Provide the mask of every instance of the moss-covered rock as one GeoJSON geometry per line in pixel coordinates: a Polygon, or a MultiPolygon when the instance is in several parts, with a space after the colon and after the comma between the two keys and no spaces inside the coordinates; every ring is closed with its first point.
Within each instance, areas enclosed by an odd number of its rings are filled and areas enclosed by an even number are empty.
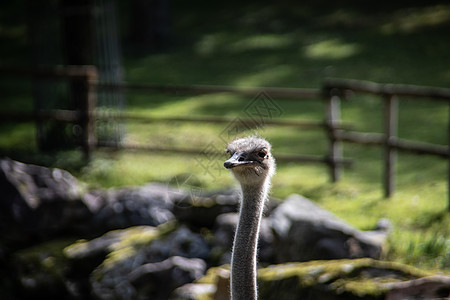
{"type": "MultiPolygon", "coordinates": [[[[398,292],[398,287],[412,281],[430,278],[438,284],[440,290],[435,292],[445,295],[450,289],[450,285],[446,291],[447,280],[450,284],[450,276],[428,277],[432,274],[406,265],[364,258],[366,259],[319,261],[315,261],[299,263],[289,263],[269,266],[258,270],[259,299],[273,299],[277,300],[288,299],[310,299],[345,300],[361,299],[370,300],[386,299],[394,289],[398,292]]],[[[217,289],[204,289],[200,288],[195,289],[192,285],[178,289],[173,295],[173,299],[195,299],[199,300],[216,299],[227,296],[229,292],[224,280],[228,280],[228,266],[209,269],[206,275],[195,283],[200,287],[214,285],[217,289]],[[195,290],[199,293],[194,294],[195,290]]]]}
{"type": "Polygon", "coordinates": [[[67,259],[64,255],[63,250],[67,245],[71,244],[74,240],[55,240],[20,250],[14,253],[9,265],[10,275],[14,282],[15,287],[13,292],[16,298],[33,299],[37,297],[43,297],[49,299],[60,299],[67,298],[72,294],[66,276],[68,269],[67,259]]]}
{"type": "Polygon", "coordinates": [[[388,289],[384,283],[389,282],[398,282],[405,281],[422,277],[429,275],[428,273],[400,264],[369,259],[351,260],[314,261],[310,262],[275,265],[259,270],[258,277],[261,299],[315,299],[326,295],[332,299],[383,299],[388,289]]]}
{"type": "Polygon", "coordinates": [[[191,232],[187,227],[168,222],[157,227],[145,226],[132,227],[127,229],[112,231],[97,239],[87,242],[80,242],[66,248],[65,252],[73,259],[85,257],[90,253],[97,255],[105,253],[103,261],[89,275],[89,284],[94,295],[99,299],[134,299],[151,295],[158,295],[155,299],[166,299],[168,295],[164,297],[160,296],[171,292],[174,288],[191,281],[204,274],[206,263],[200,258],[206,258],[209,254],[209,247],[199,234],[191,232]],[[140,284],[147,279],[147,284],[140,284]],[[167,278],[167,280],[160,282],[162,278],[167,278]],[[177,281],[178,285],[173,286],[177,281]]]}

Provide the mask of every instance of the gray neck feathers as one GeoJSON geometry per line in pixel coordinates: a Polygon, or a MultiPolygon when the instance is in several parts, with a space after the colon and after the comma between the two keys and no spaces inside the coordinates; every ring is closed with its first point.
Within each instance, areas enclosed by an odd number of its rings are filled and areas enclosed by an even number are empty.
{"type": "Polygon", "coordinates": [[[269,178],[267,178],[260,186],[250,185],[245,185],[241,184],[243,197],[241,203],[239,221],[237,226],[233,248],[231,266],[231,296],[232,300],[250,300],[257,299],[256,266],[257,247],[260,224],[264,207],[264,203],[266,199],[269,188],[269,178]]]}

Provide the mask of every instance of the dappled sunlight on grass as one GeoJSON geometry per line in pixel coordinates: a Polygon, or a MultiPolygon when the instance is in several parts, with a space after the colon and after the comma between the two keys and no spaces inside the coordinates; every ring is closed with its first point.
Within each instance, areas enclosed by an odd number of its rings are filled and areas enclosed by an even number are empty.
{"type": "Polygon", "coordinates": [[[15,149],[17,151],[35,151],[37,147],[36,142],[36,134],[34,125],[30,123],[23,123],[19,124],[3,124],[0,128],[0,148],[6,149],[9,148],[15,149]]]}
{"type": "MultiPolygon", "coordinates": [[[[196,148],[201,149],[207,146],[209,143],[214,142],[217,144],[219,135],[224,128],[217,125],[213,125],[178,122],[164,123],[158,122],[149,127],[147,124],[134,124],[128,126],[128,133],[125,139],[125,143],[129,142],[133,143],[142,144],[155,147],[175,147],[189,149],[196,148]]],[[[221,150],[226,147],[222,144],[221,150]]]]}
{"type": "Polygon", "coordinates": [[[293,66],[285,64],[287,65],[279,65],[267,67],[263,69],[259,72],[251,74],[239,76],[233,84],[237,86],[273,86],[274,82],[278,82],[282,81],[286,78],[291,77],[293,73],[293,66]]]}
{"type": "Polygon", "coordinates": [[[291,46],[294,41],[291,35],[287,34],[286,35],[274,34],[251,34],[243,36],[232,34],[228,35],[223,32],[218,32],[220,33],[206,34],[194,45],[194,51],[201,56],[207,56],[227,53],[232,54],[236,54],[256,51],[281,50],[291,46]]]}
{"type": "Polygon", "coordinates": [[[282,199],[294,193],[300,194],[313,198],[311,199],[320,200],[316,197],[310,197],[314,195],[314,191],[328,185],[329,181],[325,167],[319,167],[311,164],[289,163],[279,163],[277,167],[277,173],[273,180],[273,188],[272,195],[282,199]]]}
{"type": "Polygon", "coordinates": [[[222,160],[210,161],[202,161],[200,156],[194,157],[190,155],[170,154],[169,155],[156,153],[150,154],[137,151],[129,151],[110,154],[98,153],[93,161],[81,171],[81,179],[88,182],[100,184],[107,187],[134,185],[141,185],[150,182],[158,182],[169,184],[174,177],[184,174],[195,174],[196,184],[206,189],[222,188],[225,186],[233,186],[233,181],[222,166],[222,160]],[[206,168],[208,166],[213,168],[206,168]]]}
{"type": "Polygon", "coordinates": [[[405,33],[413,33],[417,31],[434,27],[437,27],[441,25],[450,24],[450,5],[436,5],[424,8],[411,8],[402,10],[394,14],[390,20],[381,26],[381,31],[386,34],[405,33]]]}
{"type": "Polygon", "coordinates": [[[233,52],[242,52],[258,50],[273,50],[282,49],[291,46],[294,40],[291,35],[271,34],[258,34],[260,35],[249,36],[235,42],[230,45],[230,50],[233,52]]]}
{"type": "Polygon", "coordinates": [[[332,60],[348,58],[352,57],[360,52],[358,45],[353,43],[346,43],[338,39],[329,39],[312,44],[305,47],[305,57],[312,59],[325,59],[332,60]]]}

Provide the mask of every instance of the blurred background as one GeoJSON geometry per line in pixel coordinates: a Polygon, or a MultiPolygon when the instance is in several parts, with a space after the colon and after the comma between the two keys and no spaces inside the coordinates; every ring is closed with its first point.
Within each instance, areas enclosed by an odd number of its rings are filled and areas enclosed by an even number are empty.
{"type": "MultiPolygon", "coordinates": [[[[84,0],[2,1],[0,5],[0,114],[0,155],[24,162],[65,169],[92,187],[113,187],[157,182],[168,183],[181,175],[191,179],[185,185],[204,190],[220,189],[234,185],[232,178],[221,166],[225,156],[220,154],[229,139],[237,135],[258,133],[273,143],[275,155],[327,156],[329,150],[327,133],[321,126],[310,128],[271,126],[263,122],[253,126],[241,121],[253,116],[251,112],[263,105],[266,109],[256,116],[267,121],[285,121],[323,122],[326,117],[324,100],[320,95],[326,78],[331,77],[390,83],[450,88],[450,5],[445,1],[256,1],[227,1],[223,2],[166,0],[84,0]],[[95,107],[91,110],[102,116],[89,125],[76,120],[69,123],[63,115],[57,120],[25,118],[20,115],[51,110],[85,112],[88,107],[85,77],[64,75],[60,77],[30,71],[65,65],[96,65],[95,107]],[[227,92],[205,93],[172,87],[192,85],[225,86],[244,88],[257,87],[248,94],[227,92]],[[270,93],[268,87],[306,89],[316,95],[304,96],[298,101],[270,93]],[[226,121],[209,123],[186,122],[178,118],[226,117],[226,121]],[[94,128],[99,147],[83,144],[87,126],[94,128]],[[123,145],[135,146],[120,150],[123,145]],[[120,118],[126,114],[134,118],[120,118]]],[[[450,266],[450,218],[448,212],[448,160],[435,156],[420,156],[401,152],[398,156],[396,193],[386,200],[382,188],[384,147],[345,143],[342,154],[353,161],[352,168],[346,168],[338,183],[331,182],[327,164],[279,160],[277,174],[274,179],[272,196],[282,199],[292,193],[299,193],[314,200],[360,229],[371,229],[379,218],[388,218],[395,224],[386,258],[429,269],[444,269],[450,266]]],[[[449,101],[416,100],[405,97],[399,103],[398,135],[402,138],[443,146],[448,144],[449,101]]],[[[383,101],[379,95],[349,93],[341,103],[341,120],[361,132],[383,133],[383,101]]]]}

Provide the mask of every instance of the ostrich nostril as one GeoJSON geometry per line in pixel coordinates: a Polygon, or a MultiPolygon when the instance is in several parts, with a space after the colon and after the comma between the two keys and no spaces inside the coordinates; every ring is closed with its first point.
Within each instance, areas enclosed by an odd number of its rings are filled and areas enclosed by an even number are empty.
{"type": "Polygon", "coordinates": [[[239,160],[240,162],[245,160],[244,159],[242,156],[238,158],[238,162],[239,160]]]}
{"type": "Polygon", "coordinates": [[[225,161],[224,163],[224,167],[228,169],[233,167],[235,165],[233,163],[229,161],[225,161]]]}

